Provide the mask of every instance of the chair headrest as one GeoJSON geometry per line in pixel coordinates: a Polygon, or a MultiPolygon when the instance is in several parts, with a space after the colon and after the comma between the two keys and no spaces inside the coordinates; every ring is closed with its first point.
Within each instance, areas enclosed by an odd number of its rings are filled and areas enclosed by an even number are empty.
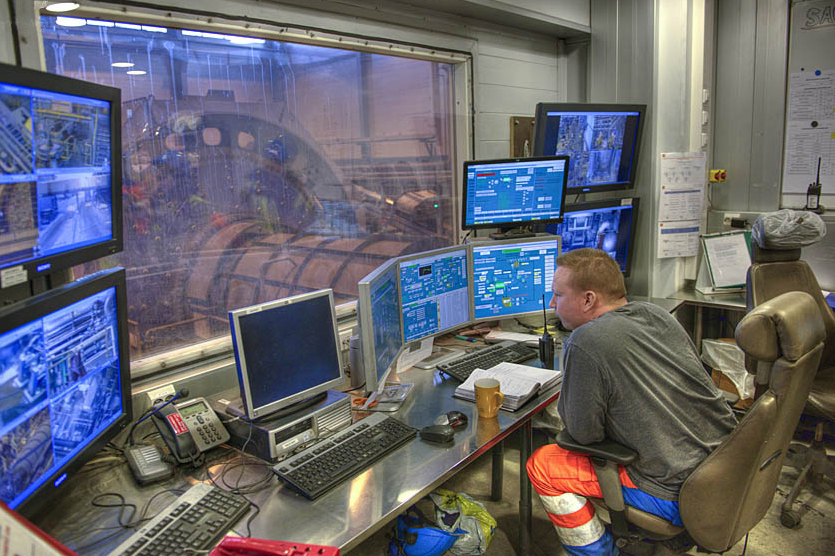
{"type": "Polygon", "coordinates": [[[756,263],[779,262],[786,262],[799,260],[801,256],[801,248],[782,250],[778,250],[762,248],[754,242],[752,245],[753,251],[752,262],[756,263]]]}
{"type": "Polygon", "coordinates": [[[782,250],[791,250],[814,244],[822,239],[826,234],[826,226],[820,216],[813,212],[787,209],[780,210],[759,215],[752,226],[752,238],[759,247],[767,249],[782,250]]]}
{"type": "Polygon", "coordinates": [[[761,361],[775,362],[781,355],[789,361],[795,361],[825,339],[825,330],[819,307],[810,294],[804,292],[794,291],[785,293],[759,305],[746,315],[736,328],[735,336],[738,346],[747,354],[761,361]]]}

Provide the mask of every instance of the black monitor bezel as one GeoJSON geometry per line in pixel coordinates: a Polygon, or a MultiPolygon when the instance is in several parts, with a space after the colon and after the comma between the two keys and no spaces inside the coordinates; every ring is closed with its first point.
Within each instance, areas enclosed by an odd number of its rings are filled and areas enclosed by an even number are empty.
{"type": "Polygon", "coordinates": [[[622,198],[602,200],[572,204],[566,206],[565,214],[584,211],[611,208],[616,208],[628,205],[632,207],[632,212],[630,222],[630,235],[627,247],[625,270],[621,271],[625,279],[631,275],[631,270],[635,239],[635,233],[640,202],[640,197],[626,197],[622,198]],[[631,201],[631,203],[624,203],[624,201],[631,201]]]}
{"type": "Polygon", "coordinates": [[[111,166],[111,217],[113,237],[108,240],[58,253],[37,257],[30,260],[5,263],[0,263],[0,270],[21,267],[26,271],[27,280],[120,252],[123,248],[122,193],[121,103],[121,89],[40,71],[0,63],[0,81],[19,86],[110,102],[111,166]]]}
{"type": "Polygon", "coordinates": [[[533,225],[543,225],[561,222],[564,211],[568,173],[569,157],[565,155],[553,155],[549,156],[522,157],[482,160],[469,160],[464,162],[462,179],[461,216],[461,230],[491,229],[500,228],[502,229],[533,225]],[[521,162],[553,161],[555,160],[566,160],[566,166],[560,203],[560,216],[555,218],[531,220],[515,222],[499,222],[480,224],[467,224],[467,178],[468,168],[472,165],[495,164],[503,164],[521,162]]]}
{"type": "Polygon", "coordinates": [[[591,193],[630,189],[635,188],[637,170],[641,149],[641,144],[644,122],[646,115],[646,104],[617,104],[595,103],[538,103],[536,108],[533,138],[533,152],[535,156],[543,156],[545,140],[547,113],[551,111],[578,112],[639,112],[635,143],[633,147],[632,161],[628,183],[575,186],[567,186],[567,194],[591,193]]]}
{"type": "Polygon", "coordinates": [[[0,310],[0,335],[95,294],[115,286],[117,310],[117,327],[122,405],[122,414],[84,448],[60,468],[49,476],[43,484],[15,508],[18,513],[30,517],[66,489],[73,482],[69,477],[76,472],[111,440],[126,428],[132,420],[132,405],[131,400],[125,269],[120,268],[101,271],[0,310]],[[65,480],[58,481],[64,474],[68,475],[65,480]]]}

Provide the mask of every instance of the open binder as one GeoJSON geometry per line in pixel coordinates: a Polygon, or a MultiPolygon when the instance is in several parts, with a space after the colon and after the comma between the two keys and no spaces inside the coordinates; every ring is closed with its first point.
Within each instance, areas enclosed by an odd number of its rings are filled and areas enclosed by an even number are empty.
{"type": "Polygon", "coordinates": [[[751,231],[735,231],[702,235],[700,243],[700,264],[695,289],[704,294],[733,293],[744,291],[747,271],[751,263],[751,231]]]}

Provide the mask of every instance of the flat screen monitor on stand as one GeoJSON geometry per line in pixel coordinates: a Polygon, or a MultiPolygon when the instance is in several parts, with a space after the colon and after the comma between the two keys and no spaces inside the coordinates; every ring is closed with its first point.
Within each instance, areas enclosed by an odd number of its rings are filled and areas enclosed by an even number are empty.
{"type": "Polygon", "coordinates": [[[11,508],[28,517],[66,491],[73,481],[71,476],[93,457],[131,422],[129,355],[124,269],[103,271],[0,310],[0,439],[2,467],[0,474],[0,498],[11,508]]]}
{"type": "Polygon", "coordinates": [[[534,236],[533,232],[526,228],[536,225],[560,222],[562,216],[569,166],[569,157],[560,155],[532,158],[520,158],[464,162],[464,182],[462,198],[462,229],[500,228],[501,232],[490,234],[492,239],[516,239],[534,236]]]}
{"type": "Polygon", "coordinates": [[[547,232],[562,236],[562,251],[566,252],[583,247],[597,248],[607,252],[618,264],[624,276],[628,278],[631,268],[632,252],[639,205],[639,197],[598,201],[566,206],[563,223],[546,227],[547,232]]]}
{"type": "MultiPolygon", "coordinates": [[[[471,285],[468,278],[469,249],[463,245],[416,254],[399,259],[398,265],[400,305],[403,339],[406,349],[415,350],[422,340],[467,325],[472,321],[470,310],[471,285]]],[[[445,348],[432,351],[433,355],[416,364],[420,368],[433,368],[439,364],[462,355],[461,351],[445,348]]]]}
{"type": "Polygon", "coordinates": [[[526,239],[478,243],[472,243],[471,275],[473,280],[472,312],[475,321],[494,320],[532,315],[541,320],[543,308],[543,296],[547,304],[552,296],[552,281],[557,257],[560,253],[560,242],[557,236],[547,235],[526,239]]]}
{"type": "Polygon", "coordinates": [[[230,311],[229,315],[241,397],[241,402],[229,404],[225,411],[251,421],[267,418],[273,419],[284,415],[303,411],[325,398],[328,390],[342,385],[345,379],[341,356],[341,343],[338,334],[332,289],[325,289],[230,311]]]}
{"type": "Polygon", "coordinates": [[[398,259],[390,259],[358,282],[358,317],[360,329],[362,364],[365,381],[365,390],[370,396],[381,391],[394,368],[403,344],[400,307],[398,293],[398,259]]]}

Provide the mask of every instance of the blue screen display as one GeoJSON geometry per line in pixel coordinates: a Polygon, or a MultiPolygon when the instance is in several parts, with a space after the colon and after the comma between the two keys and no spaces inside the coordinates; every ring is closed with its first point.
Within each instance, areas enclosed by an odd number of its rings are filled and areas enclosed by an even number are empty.
{"type": "Polygon", "coordinates": [[[558,240],[554,238],[549,240],[523,243],[510,243],[495,245],[474,245],[473,250],[473,262],[474,318],[499,318],[542,310],[544,294],[546,303],[550,302],[552,291],[551,283],[555,269],[555,260],[558,254],[558,240]]]}
{"type": "Polygon", "coordinates": [[[429,255],[425,257],[399,263],[401,290],[401,301],[403,320],[404,341],[407,342],[428,336],[463,324],[469,321],[469,309],[466,248],[440,254],[429,255]]]}
{"type": "Polygon", "coordinates": [[[111,108],[109,102],[1,83],[0,84],[0,172],[0,187],[3,193],[0,205],[0,265],[5,266],[60,253],[113,239],[111,184],[111,108]]]}
{"type": "Polygon", "coordinates": [[[400,313],[397,295],[397,264],[392,264],[390,268],[380,276],[370,286],[370,295],[374,345],[374,353],[377,378],[381,378],[394,360],[401,346],[400,313]]]}
{"type": "Polygon", "coordinates": [[[563,223],[551,226],[546,226],[546,230],[562,237],[562,253],[584,247],[600,249],[607,252],[612,258],[616,260],[622,272],[628,272],[629,263],[628,259],[630,238],[634,207],[631,203],[617,206],[565,212],[563,223]]]}
{"type": "Polygon", "coordinates": [[[0,338],[0,467],[0,498],[14,509],[76,454],[87,446],[122,413],[116,298],[115,287],[111,287],[3,334],[0,338]]]}
{"type": "Polygon", "coordinates": [[[466,165],[465,187],[464,191],[465,215],[465,225],[513,224],[557,219],[562,215],[567,165],[567,161],[563,159],[556,160],[488,162],[484,163],[471,162],[466,165]]]}
{"type": "Polygon", "coordinates": [[[544,124],[546,128],[543,153],[547,155],[561,154],[569,156],[571,161],[568,179],[568,188],[583,188],[591,192],[595,186],[610,185],[625,185],[629,184],[637,141],[639,113],[630,111],[573,111],[559,112],[549,111],[544,124]]]}

